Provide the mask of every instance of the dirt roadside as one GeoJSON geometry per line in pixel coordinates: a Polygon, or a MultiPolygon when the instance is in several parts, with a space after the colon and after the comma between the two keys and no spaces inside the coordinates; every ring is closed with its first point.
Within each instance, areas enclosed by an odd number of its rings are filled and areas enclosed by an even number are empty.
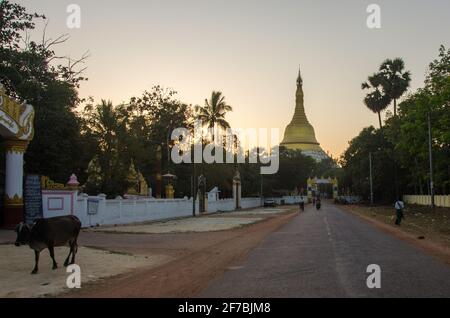
{"type": "MultiPolygon", "coordinates": [[[[371,207],[371,208],[351,205],[347,206],[342,204],[341,209],[358,217],[373,225],[384,232],[403,240],[445,263],[450,264],[450,246],[447,242],[446,238],[439,237],[434,233],[424,232],[425,230],[416,227],[406,226],[397,227],[392,224],[391,218],[383,215],[384,211],[380,214],[374,213],[373,209],[377,209],[377,207],[371,207]]],[[[379,211],[386,207],[378,207],[379,211]]]]}
{"type": "MultiPolygon", "coordinates": [[[[281,226],[297,215],[297,208],[293,207],[290,213],[278,215],[257,223],[236,229],[218,232],[212,232],[207,235],[211,237],[211,244],[206,244],[193,239],[189,247],[190,253],[183,253],[184,255],[170,262],[156,268],[150,269],[143,268],[113,277],[97,281],[92,284],[88,283],[83,285],[81,289],[67,292],[58,297],[111,297],[115,298],[132,297],[194,297],[198,292],[207,287],[210,281],[227,270],[229,266],[243,257],[267,235],[281,226]],[[191,244],[199,244],[202,248],[197,248],[191,244]]],[[[182,235],[185,245],[189,235],[196,237],[196,233],[182,235]]]]}

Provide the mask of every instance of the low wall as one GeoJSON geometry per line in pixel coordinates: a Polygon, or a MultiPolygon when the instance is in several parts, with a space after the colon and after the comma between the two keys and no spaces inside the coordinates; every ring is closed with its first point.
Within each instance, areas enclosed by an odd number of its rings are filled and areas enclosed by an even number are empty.
{"type": "MultiPolygon", "coordinates": [[[[180,217],[187,217],[192,215],[192,200],[187,198],[183,199],[121,199],[107,200],[103,197],[86,197],[86,210],[81,212],[85,217],[85,222],[82,222],[84,226],[126,224],[138,222],[162,220],[180,217]]],[[[198,213],[198,200],[196,203],[196,213],[198,213]]]]}
{"type": "MultiPolygon", "coordinates": [[[[235,199],[231,198],[229,199],[220,199],[216,201],[208,201],[207,206],[207,212],[210,213],[221,212],[234,211],[235,209],[235,199]]],[[[261,206],[261,200],[258,196],[258,198],[249,197],[251,198],[241,198],[241,208],[244,209],[253,208],[261,206]]]]}
{"type": "MultiPolygon", "coordinates": [[[[192,200],[187,198],[179,199],[159,199],[149,198],[119,199],[107,200],[105,195],[89,196],[86,194],[78,194],[77,191],[57,191],[49,190],[43,192],[43,216],[46,218],[64,215],[74,215],[78,217],[82,223],[83,227],[102,225],[126,224],[139,222],[170,219],[180,217],[187,217],[192,215],[192,200]]],[[[235,199],[224,199],[220,200],[207,202],[207,213],[212,213],[221,211],[225,212],[235,210],[235,199]]],[[[241,208],[251,208],[260,206],[260,198],[241,198],[241,208]]],[[[196,214],[199,211],[198,200],[196,200],[196,214]]]]}
{"type": "Polygon", "coordinates": [[[283,204],[299,204],[302,200],[306,203],[308,199],[307,196],[284,196],[282,197],[277,197],[269,198],[274,200],[276,204],[280,205],[283,204]]]}
{"type": "MultiPolygon", "coordinates": [[[[431,205],[431,196],[429,195],[404,195],[403,198],[404,202],[410,204],[427,205],[431,205]]],[[[435,201],[435,205],[439,207],[450,207],[450,195],[435,195],[434,197],[435,201]]]]}
{"type": "Polygon", "coordinates": [[[244,209],[252,208],[261,206],[261,198],[259,197],[253,197],[251,198],[242,198],[241,201],[241,208],[244,209]]]}
{"type": "Polygon", "coordinates": [[[231,211],[235,210],[235,200],[231,198],[229,199],[220,199],[216,201],[208,201],[207,204],[207,212],[210,213],[220,212],[231,211]]]}

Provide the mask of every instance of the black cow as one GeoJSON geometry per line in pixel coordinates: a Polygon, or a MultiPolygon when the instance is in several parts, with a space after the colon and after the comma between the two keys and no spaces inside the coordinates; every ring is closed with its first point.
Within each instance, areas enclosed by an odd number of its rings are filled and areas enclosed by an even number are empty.
{"type": "Polygon", "coordinates": [[[69,245],[70,247],[70,251],[63,265],[68,267],[70,254],[72,254],[71,264],[75,264],[75,256],[78,247],[77,240],[81,227],[81,221],[75,216],[69,215],[67,216],[63,216],[36,220],[33,225],[24,224],[23,222],[17,225],[16,229],[17,237],[15,244],[17,246],[28,244],[35,252],[35,266],[31,274],[36,274],[38,271],[39,253],[43,250],[48,247],[53,263],[53,269],[57,269],[57,264],[54,257],[54,247],[69,245]]]}

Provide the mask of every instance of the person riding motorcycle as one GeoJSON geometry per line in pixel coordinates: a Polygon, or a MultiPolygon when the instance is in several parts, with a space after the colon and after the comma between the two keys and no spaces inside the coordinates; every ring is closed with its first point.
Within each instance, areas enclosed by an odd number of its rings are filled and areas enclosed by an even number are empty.
{"type": "Polygon", "coordinates": [[[319,210],[321,206],[321,200],[318,198],[316,201],[316,209],[319,210]]]}

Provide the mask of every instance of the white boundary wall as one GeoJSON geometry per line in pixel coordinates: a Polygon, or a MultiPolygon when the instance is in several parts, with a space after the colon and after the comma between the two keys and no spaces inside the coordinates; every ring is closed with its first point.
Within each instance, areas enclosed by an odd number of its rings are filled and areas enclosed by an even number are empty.
{"type": "Polygon", "coordinates": [[[276,204],[281,205],[282,203],[287,204],[299,204],[302,199],[304,202],[308,202],[308,200],[307,196],[284,196],[282,197],[277,197],[269,198],[274,200],[276,204]]]}
{"type": "MultiPolygon", "coordinates": [[[[107,200],[105,195],[89,196],[86,194],[79,194],[75,191],[64,190],[58,191],[47,190],[43,192],[43,214],[44,218],[53,217],[63,215],[74,215],[78,217],[82,223],[83,227],[102,225],[126,224],[139,222],[160,220],[192,216],[192,200],[187,198],[179,199],[156,199],[152,198],[124,199],[117,199],[107,200]]],[[[207,202],[207,213],[235,211],[235,199],[222,199],[220,200],[207,202]]],[[[241,198],[241,208],[253,208],[261,205],[260,198],[241,198]]],[[[196,213],[198,216],[198,200],[196,200],[196,213]]]]}
{"type": "MultiPolygon", "coordinates": [[[[208,201],[207,206],[207,212],[209,213],[222,212],[234,211],[235,209],[235,199],[229,198],[231,199],[221,199],[214,201],[208,201]]],[[[259,197],[255,198],[254,197],[251,197],[247,198],[241,198],[241,200],[240,204],[242,209],[254,208],[257,207],[261,206],[261,200],[259,197]]]]}
{"type": "MultiPolygon", "coordinates": [[[[431,196],[429,195],[404,195],[403,198],[404,202],[410,204],[427,205],[431,205],[431,196]]],[[[435,205],[439,207],[450,207],[450,195],[435,195],[435,205]]]]}
{"type": "Polygon", "coordinates": [[[235,199],[231,198],[227,199],[221,199],[214,201],[207,201],[207,211],[210,213],[220,212],[231,211],[235,210],[235,199]]]}

